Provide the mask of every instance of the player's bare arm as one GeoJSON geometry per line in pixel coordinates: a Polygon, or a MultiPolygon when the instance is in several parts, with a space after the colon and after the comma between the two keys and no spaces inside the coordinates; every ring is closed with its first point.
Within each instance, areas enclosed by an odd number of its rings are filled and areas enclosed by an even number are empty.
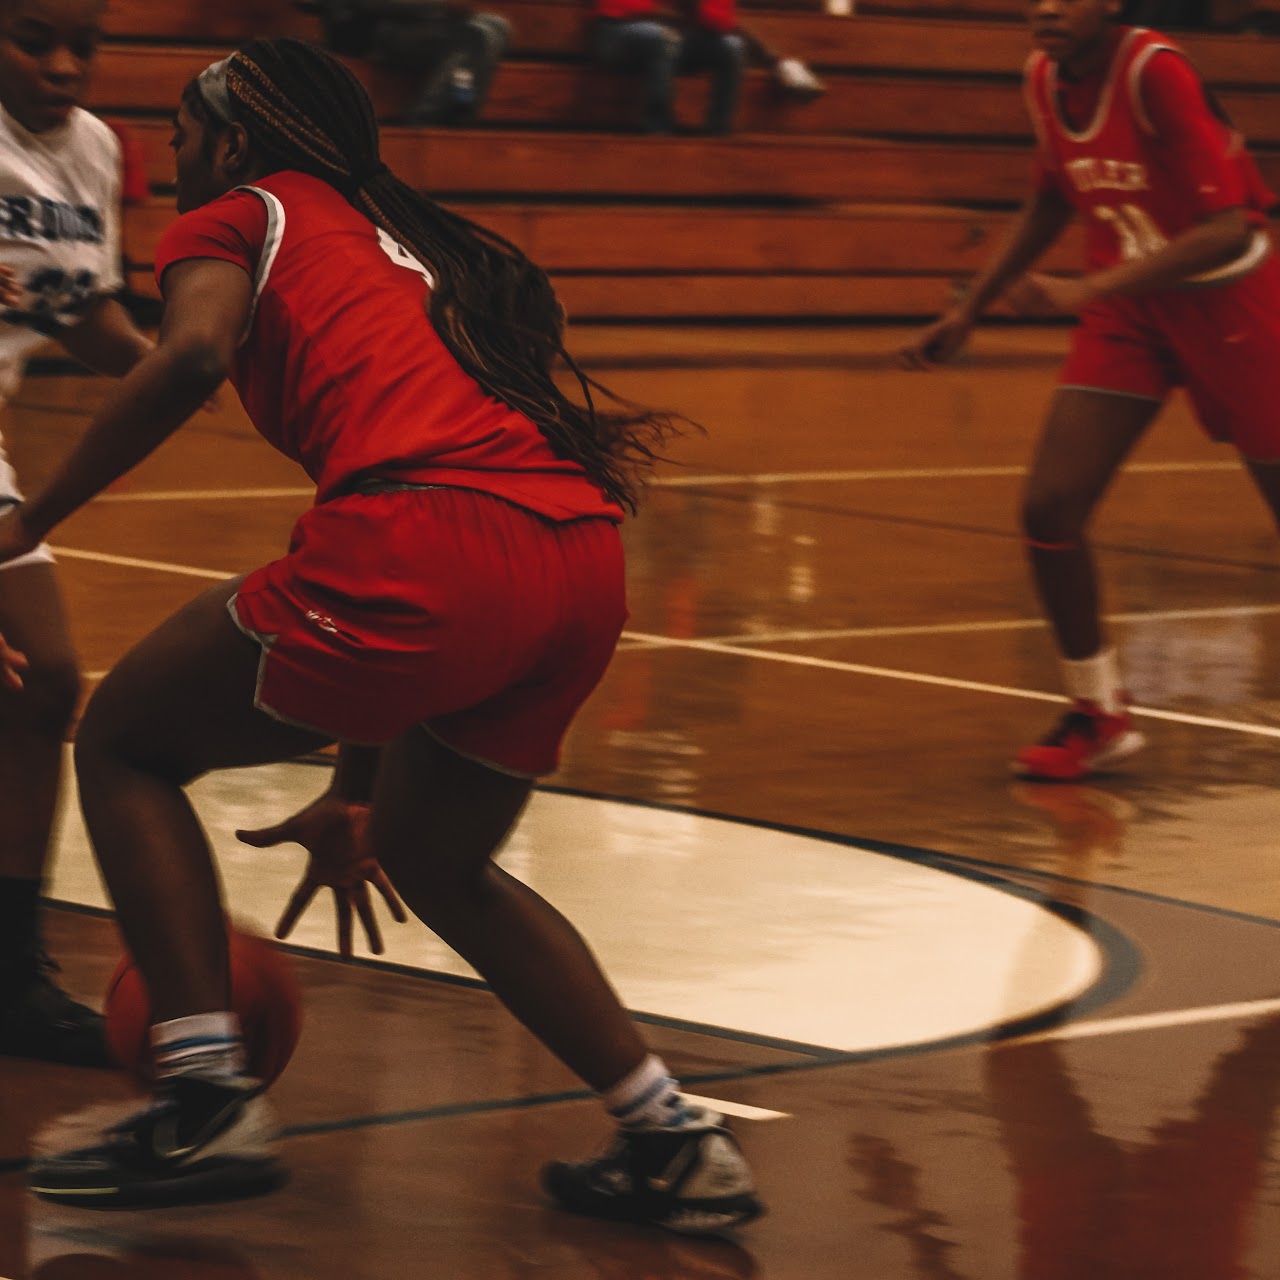
{"type": "Polygon", "coordinates": [[[90,369],[108,376],[123,377],[154,348],[154,342],[135,326],[123,306],[113,297],[103,296],[91,303],[79,323],[60,332],[59,339],[69,354],[90,369]]]}
{"type": "Polygon", "coordinates": [[[1244,208],[1232,208],[1214,214],[1170,240],[1165,246],[1150,255],[1131,259],[1075,279],[1031,275],[1023,281],[1009,299],[1016,309],[1027,314],[1069,314],[1096,300],[1110,296],[1131,295],[1176,287],[1199,275],[1238,259],[1247,249],[1254,233],[1244,208]]]}
{"type": "Polygon", "coordinates": [[[0,521],[0,558],[9,558],[22,543],[38,544],[50,530],[150,454],[208,399],[225,378],[232,358],[250,319],[253,287],[249,276],[237,266],[211,259],[194,259],[174,265],[164,278],[166,306],[157,348],[137,363],[96,416],[74,451],[41,493],[0,521]]]}
{"type": "Polygon", "coordinates": [[[1052,187],[1042,187],[1032,191],[1001,246],[971,284],[962,301],[919,334],[899,351],[899,364],[906,369],[926,370],[953,357],[963,345],[971,328],[983,311],[1056,242],[1074,215],[1070,204],[1052,187]]]}

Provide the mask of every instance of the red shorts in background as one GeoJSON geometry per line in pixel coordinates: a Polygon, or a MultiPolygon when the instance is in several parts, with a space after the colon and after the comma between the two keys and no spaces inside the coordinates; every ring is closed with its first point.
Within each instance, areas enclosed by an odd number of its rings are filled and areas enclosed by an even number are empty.
{"type": "Polygon", "coordinates": [[[1249,274],[1228,283],[1163,291],[1143,296],[1107,298],[1084,309],[1059,380],[1062,386],[1108,391],[1162,402],[1176,385],[1185,387],[1201,425],[1213,439],[1232,442],[1245,458],[1256,461],[1280,461],[1280,260],[1273,254],[1249,274]]]}
{"type": "Polygon", "coordinates": [[[452,487],[348,495],[311,508],[296,524],[289,554],[249,575],[228,606],[238,626],[263,646],[255,704],[273,716],[346,742],[381,745],[420,724],[457,752],[514,775],[538,776],[555,770],[563,733],[607,667],[626,618],[622,546],[617,524],[594,517],[557,524],[491,495],[452,487]]]}

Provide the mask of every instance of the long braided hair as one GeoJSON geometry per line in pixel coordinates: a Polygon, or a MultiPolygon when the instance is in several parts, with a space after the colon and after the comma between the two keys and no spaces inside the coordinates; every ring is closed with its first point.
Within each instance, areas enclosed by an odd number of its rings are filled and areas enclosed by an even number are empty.
{"type": "MultiPolygon", "coordinates": [[[[434,328],[455,360],[487,393],[532,420],[558,456],[577,462],[610,499],[634,512],[642,475],[657,459],[663,441],[680,430],[680,416],[646,409],[621,399],[584,374],[563,347],[565,315],[546,274],[505,238],[440,206],[396,177],[380,160],[377,122],[365,88],[345,66],[316,46],[292,38],[253,39],[227,61],[226,86],[236,121],[245,127],[256,150],[279,168],[303,171],[324,181],[429,267],[434,278],[428,310],[434,328]],[[573,373],[586,404],[580,404],[564,394],[552,376],[557,358],[573,373]],[[606,395],[618,408],[607,411],[596,406],[593,391],[606,395]]],[[[205,125],[218,124],[194,80],[183,93],[184,106],[205,125]]]]}

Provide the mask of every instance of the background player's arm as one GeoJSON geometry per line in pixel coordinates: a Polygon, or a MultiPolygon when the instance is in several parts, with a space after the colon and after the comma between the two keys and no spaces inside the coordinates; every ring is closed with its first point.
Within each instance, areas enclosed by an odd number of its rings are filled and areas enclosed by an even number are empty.
{"type": "Polygon", "coordinates": [[[1237,259],[1247,250],[1254,232],[1244,208],[1232,208],[1211,214],[1203,221],[1181,233],[1156,252],[1115,265],[1073,280],[1031,275],[1012,300],[1020,311],[1070,313],[1098,299],[1110,296],[1137,294],[1175,287],[1196,276],[1237,259]]]}
{"type": "Polygon", "coordinates": [[[931,325],[899,352],[900,363],[908,368],[923,369],[948,359],[958,351],[978,317],[1058,239],[1074,215],[1071,205],[1052,183],[1041,182],[1033,191],[999,249],[970,285],[963,299],[949,312],[931,325]]]}
{"type": "Polygon", "coordinates": [[[124,307],[114,297],[104,296],[92,301],[79,323],[59,331],[58,339],[71,356],[94,371],[108,376],[123,377],[154,347],[154,343],[134,325],[124,307]]]}
{"type": "Polygon", "coordinates": [[[251,314],[254,283],[244,270],[228,262],[211,259],[188,259],[174,264],[164,275],[165,308],[157,347],[137,363],[95,417],[79,443],[41,493],[0,521],[0,559],[8,559],[39,543],[50,530],[149,455],[210,397],[226,376],[251,314]]]}
{"type": "Polygon", "coordinates": [[[1143,108],[1150,125],[1153,161],[1178,184],[1179,197],[1195,223],[1154,250],[1075,280],[1030,277],[1009,300],[1027,310],[1069,312],[1102,298],[1171,288],[1241,257],[1249,247],[1256,216],[1248,210],[1249,199],[1235,147],[1242,145],[1212,101],[1197,72],[1183,56],[1171,50],[1160,50],[1143,68],[1140,89],[1143,108]]]}

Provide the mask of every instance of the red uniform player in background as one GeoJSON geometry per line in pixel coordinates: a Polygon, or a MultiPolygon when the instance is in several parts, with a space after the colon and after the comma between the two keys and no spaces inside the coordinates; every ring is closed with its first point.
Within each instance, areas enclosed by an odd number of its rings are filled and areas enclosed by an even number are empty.
{"type": "Polygon", "coordinates": [[[976,279],[966,298],[901,351],[908,368],[926,369],[956,354],[983,308],[1002,295],[1023,313],[1078,313],[1079,321],[1026,483],[1022,516],[1035,582],[1058,643],[1072,707],[1046,739],[1019,752],[1013,765],[1028,778],[1078,778],[1130,755],[1144,744],[1127,707],[1114,650],[1102,632],[1095,571],[1085,535],[1088,520],[1108,484],[1175,386],[1183,386],[1209,436],[1235,445],[1274,515],[1280,513],[1280,271],[1266,231],[1266,211],[1275,203],[1242,143],[1182,51],[1156,32],[1116,25],[1119,0],[1035,0],[1030,13],[1037,48],[1026,65],[1025,91],[1039,146],[1033,188],[1007,242],[976,279]],[[1025,273],[1077,215],[1087,222],[1088,270],[1076,280],[1025,273]]]}

